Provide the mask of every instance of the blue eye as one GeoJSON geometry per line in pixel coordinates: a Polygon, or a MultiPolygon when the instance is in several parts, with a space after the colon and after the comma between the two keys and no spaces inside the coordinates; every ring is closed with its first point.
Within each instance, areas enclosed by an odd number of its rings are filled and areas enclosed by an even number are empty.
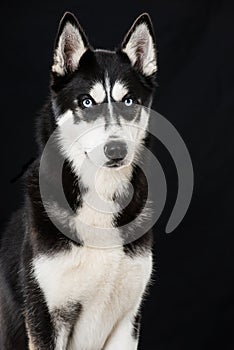
{"type": "Polygon", "coordinates": [[[89,108],[92,107],[93,103],[91,99],[89,98],[87,98],[83,100],[82,103],[85,108],[89,108]]]}
{"type": "Polygon", "coordinates": [[[124,101],[125,105],[128,107],[132,105],[133,103],[133,99],[131,98],[125,98],[124,101]]]}

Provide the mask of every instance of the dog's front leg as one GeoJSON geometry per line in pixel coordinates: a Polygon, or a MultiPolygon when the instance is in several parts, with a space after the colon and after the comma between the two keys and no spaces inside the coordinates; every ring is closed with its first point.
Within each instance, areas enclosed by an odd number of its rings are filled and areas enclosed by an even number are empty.
{"type": "Polygon", "coordinates": [[[112,332],[103,350],[137,350],[138,346],[139,326],[138,321],[136,325],[135,320],[136,318],[133,313],[127,315],[120,321],[118,323],[112,332]]]}
{"type": "Polygon", "coordinates": [[[42,335],[37,334],[37,336],[32,329],[27,325],[28,344],[28,350],[44,350],[46,349],[51,350],[55,350],[55,348],[52,344],[52,342],[48,345],[47,346],[47,341],[44,341],[41,336],[42,335]]]}
{"type": "Polygon", "coordinates": [[[55,309],[50,312],[45,301],[41,295],[39,285],[36,290],[32,290],[26,297],[25,310],[26,327],[28,336],[28,346],[29,350],[67,350],[68,343],[71,332],[80,311],[80,304],[72,305],[69,304],[66,309],[55,309]]]}
{"type": "Polygon", "coordinates": [[[58,331],[52,330],[51,334],[43,335],[45,331],[45,329],[40,331],[37,325],[36,333],[35,331],[35,327],[31,325],[30,327],[26,321],[26,325],[28,337],[28,350],[66,350],[68,342],[69,334],[68,330],[65,326],[60,324],[60,328],[58,325],[58,331]]]}
{"type": "MultiPolygon", "coordinates": [[[[42,302],[38,297],[38,301],[32,299],[32,295],[27,295],[25,302],[24,311],[25,321],[28,339],[28,350],[55,350],[55,333],[53,325],[50,318],[50,315],[44,302],[42,302]]],[[[32,292],[33,295],[33,289],[32,292]]]]}
{"type": "Polygon", "coordinates": [[[28,350],[66,350],[69,336],[70,330],[69,326],[58,316],[58,312],[51,313],[48,308],[42,292],[39,286],[34,282],[32,276],[29,285],[27,285],[25,296],[25,302],[24,311],[26,326],[28,337],[28,350]]]}

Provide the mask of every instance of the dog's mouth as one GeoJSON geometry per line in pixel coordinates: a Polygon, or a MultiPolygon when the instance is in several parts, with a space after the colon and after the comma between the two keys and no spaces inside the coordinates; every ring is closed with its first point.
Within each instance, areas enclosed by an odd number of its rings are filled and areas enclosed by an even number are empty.
{"type": "Polygon", "coordinates": [[[107,169],[114,169],[118,170],[125,167],[130,165],[131,163],[132,162],[126,159],[127,158],[123,159],[119,159],[109,160],[102,164],[99,164],[94,161],[94,159],[93,159],[89,156],[88,152],[85,151],[85,155],[88,160],[97,166],[100,167],[107,169]]]}
{"type": "Polygon", "coordinates": [[[107,161],[104,165],[104,167],[111,168],[118,168],[123,166],[126,165],[124,161],[122,160],[111,160],[107,161]]]}

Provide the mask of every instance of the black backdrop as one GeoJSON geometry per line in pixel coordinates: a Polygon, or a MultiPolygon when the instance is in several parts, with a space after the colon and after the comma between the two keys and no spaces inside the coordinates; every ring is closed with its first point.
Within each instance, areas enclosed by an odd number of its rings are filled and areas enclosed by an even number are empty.
{"type": "Polygon", "coordinates": [[[119,43],[134,18],[144,11],[148,11],[152,17],[156,32],[159,64],[158,83],[154,108],[173,123],[185,141],[192,157],[195,175],[195,188],[192,203],[184,220],[173,233],[166,235],[163,231],[174,202],[177,188],[176,175],[172,160],[160,143],[155,145],[156,153],[162,163],[168,182],[168,201],[162,216],[155,228],[155,267],[154,282],[144,306],[141,347],[147,350],[184,350],[217,348],[234,349],[234,277],[233,180],[234,138],[233,134],[234,102],[234,16],[232,1],[144,0],[105,2],[101,0],[90,2],[81,0],[63,2],[58,0],[43,2],[6,2],[1,4],[0,36],[1,56],[0,74],[1,78],[1,180],[0,184],[1,202],[1,224],[7,219],[12,211],[22,203],[22,183],[16,178],[36,155],[34,124],[36,112],[40,109],[47,95],[49,80],[49,65],[51,61],[53,41],[59,19],[65,10],[73,11],[78,17],[94,46],[104,48],[112,48],[119,43]]]}

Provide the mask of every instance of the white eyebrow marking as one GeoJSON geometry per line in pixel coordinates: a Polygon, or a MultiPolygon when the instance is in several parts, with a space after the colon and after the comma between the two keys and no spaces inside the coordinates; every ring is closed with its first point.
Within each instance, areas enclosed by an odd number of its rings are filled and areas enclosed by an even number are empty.
{"type": "Polygon", "coordinates": [[[127,95],[128,91],[128,90],[125,85],[125,84],[120,81],[116,81],[113,87],[112,92],[112,96],[114,100],[118,102],[122,101],[123,97],[127,95]]]}
{"type": "Polygon", "coordinates": [[[113,115],[113,109],[111,101],[110,88],[111,90],[110,82],[110,78],[109,80],[108,74],[106,74],[105,81],[105,85],[107,96],[108,106],[111,118],[113,115]]]}
{"type": "Polygon", "coordinates": [[[104,100],[106,96],[106,93],[103,84],[100,82],[96,82],[94,86],[92,88],[89,93],[91,97],[95,100],[96,103],[102,103],[104,100]]]}

